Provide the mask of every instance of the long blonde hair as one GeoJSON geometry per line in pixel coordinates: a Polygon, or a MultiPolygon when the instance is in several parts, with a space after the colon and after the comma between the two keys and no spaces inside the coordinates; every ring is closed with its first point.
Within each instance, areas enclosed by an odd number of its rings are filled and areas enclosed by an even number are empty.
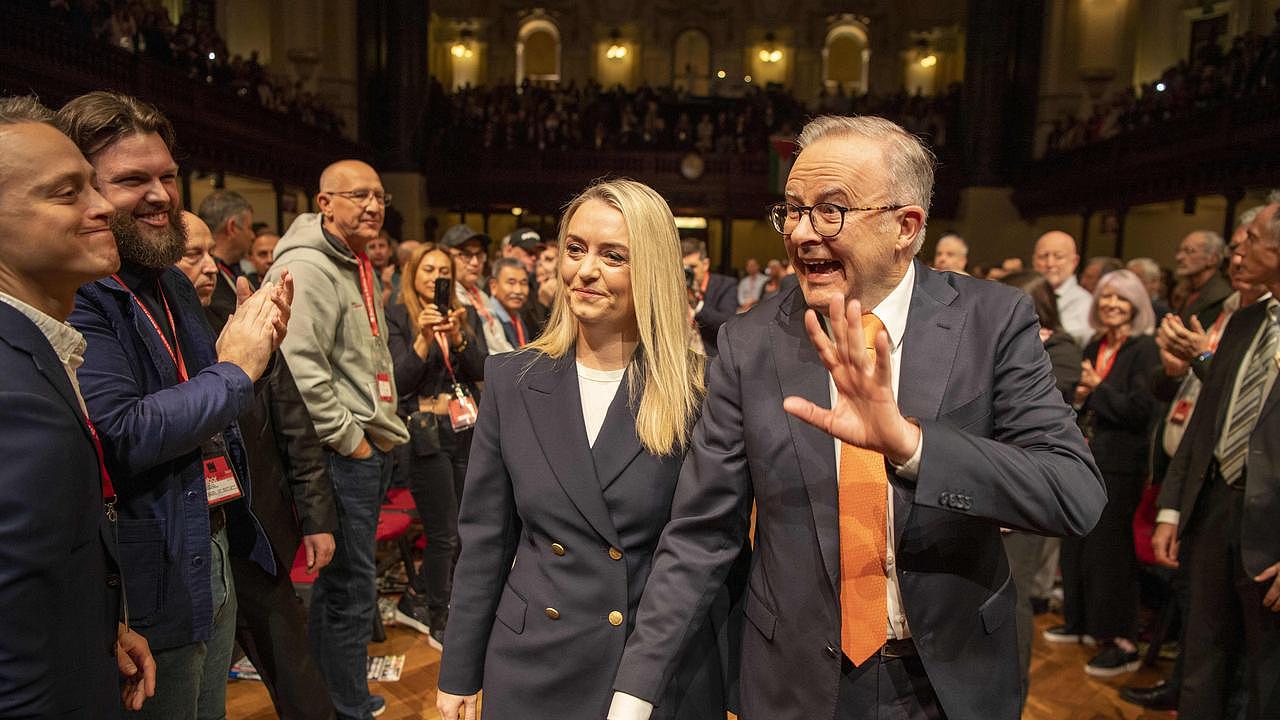
{"type": "MultiPolygon", "coordinates": [[[[568,204],[560,222],[558,235],[559,255],[557,274],[564,257],[567,229],[576,211],[588,201],[598,200],[621,212],[629,234],[631,289],[640,342],[628,368],[628,391],[632,407],[637,407],[636,432],[645,450],[656,455],[676,454],[686,448],[705,393],[704,356],[691,349],[692,328],[688,320],[687,294],[684,283],[679,238],[671,211],[665,200],[648,186],[632,180],[622,179],[594,183],[568,204]]],[[[549,321],[540,338],[526,348],[558,359],[575,347],[579,331],[578,321],[569,308],[567,289],[561,281],[554,297],[549,321]]]]}

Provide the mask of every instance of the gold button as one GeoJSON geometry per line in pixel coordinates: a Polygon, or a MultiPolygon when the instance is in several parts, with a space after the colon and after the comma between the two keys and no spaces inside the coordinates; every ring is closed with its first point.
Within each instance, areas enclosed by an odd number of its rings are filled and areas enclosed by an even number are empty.
{"type": "Polygon", "coordinates": [[[608,616],[609,623],[614,627],[620,626],[623,622],[624,618],[622,613],[618,611],[612,611],[608,616]]]}
{"type": "Polygon", "coordinates": [[[554,555],[560,556],[564,556],[566,551],[564,546],[559,543],[552,543],[551,548],[554,555]]]}
{"type": "Polygon", "coordinates": [[[617,561],[622,559],[623,555],[622,551],[614,547],[610,547],[608,551],[609,557],[614,560],[617,561]]]}
{"type": "Polygon", "coordinates": [[[547,617],[553,620],[559,620],[560,614],[558,610],[552,607],[548,607],[544,611],[547,617]]]}

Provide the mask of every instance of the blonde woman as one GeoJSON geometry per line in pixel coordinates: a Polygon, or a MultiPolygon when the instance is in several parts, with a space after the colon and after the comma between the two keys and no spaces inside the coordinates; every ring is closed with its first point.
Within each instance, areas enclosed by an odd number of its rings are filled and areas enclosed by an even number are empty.
{"type": "MultiPolygon", "coordinates": [[[[483,689],[484,716],[493,719],[601,720],[608,711],[614,678],[670,507],[685,449],[704,394],[704,357],[692,352],[678,236],[669,207],[651,188],[630,180],[596,183],[568,204],[558,236],[560,284],[544,334],[520,352],[490,357],[460,515],[461,556],[455,574],[450,620],[439,679],[438,708],[446,719],[477,717],[477,694],[483,689]]],[[[652,717],[696,720],[725,717],[719,658],[713,631],[703,622],[652,717]]]]}

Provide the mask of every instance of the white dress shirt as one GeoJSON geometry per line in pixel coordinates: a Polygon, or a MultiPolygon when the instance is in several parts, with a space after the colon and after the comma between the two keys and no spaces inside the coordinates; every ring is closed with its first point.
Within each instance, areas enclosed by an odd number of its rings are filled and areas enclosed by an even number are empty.
{"type": "MultiPolygon", "coordinates": [[[[902,343],[914,285],[915,271],[912,263],[899,283],[872,311],[883,323],[890,339],[892,380],[893,391],[896,399],[899,387],[902,343]]],[[[895,562],[893,489],[891,485],[887,497],[886,551],[887,637],[901,639],[911,636],[904,609],[895,562]]],[[[609,709],[608,720],[649,720],[653,707],[651,703],[622,692],[615,692],[609,709]]],[[[922,454],[923,434],[911,457],[899,466],[894,466],[895,474],[907,480],[913,480],[917,477],[922,454]]],[[[840,441],[833,437],[833,450],[838,484],[840,441]]],[[[838,395],[834,381],[828,376],[833,407],[838,395]]]]}
{"type": "Polygon", "coordinates": [[[754,302],[760,299],[761,294],[764,284],[767,280],[767,276],[762,273],[744,276],[739,282],[737,288],[737,299],[739,307],[745,305],[749,302],[754,302]]]}
{"type": "Polygon", "coordinates": [[[1095,333],[1089,322],[1089,315],[1093,300],[1092,295],[1079,285],[1074,275],[1068,275],[1059,287],[1055,289],[1059,315],[1063,328],[1076,342],[1079,347],[1084,348],[1095,333]]]}

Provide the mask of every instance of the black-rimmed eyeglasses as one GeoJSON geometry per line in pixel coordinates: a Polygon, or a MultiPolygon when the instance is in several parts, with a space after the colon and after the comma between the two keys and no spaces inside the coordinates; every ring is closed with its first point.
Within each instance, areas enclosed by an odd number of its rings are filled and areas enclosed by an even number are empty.
{"type": "Polygon", "coordinates": [[[834,237],[840,233],[843,227],[845,214],[851,212],[879,212],[896,210],[906,206],[897,204],[889,205],[850,208],[831,203],[819,203],[812,206],[799,206],[785,202],[779,202],[768,207],[768,215],[775,230],[785,235],[790,235],[799,224],[801,217],[807,213],[814,231],[824,238],[834,237]]]}

